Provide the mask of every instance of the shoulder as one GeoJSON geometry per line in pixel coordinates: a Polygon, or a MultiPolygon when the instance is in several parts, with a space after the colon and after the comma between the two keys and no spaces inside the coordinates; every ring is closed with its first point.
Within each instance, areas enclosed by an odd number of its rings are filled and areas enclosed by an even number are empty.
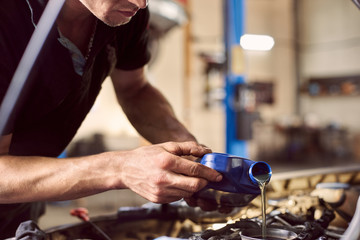
{"type": "MultiPolygon", "coordinates": [[[[27,2],[31,0],[0,0],[0,57],[0,83],[2,88],[10,82],[12,76],[21,58],[31,36],[35,28],[31,20],[32,13],[27,2]]],[[[1,91],[0,95],[2,95],[1,91]]]]}
{"type": "MultiPolygon", "coordinates": [[[[27,1],[25,0],[14,0],[8,1],[4,0],[0,0],[0,25],[2,32],[6,30],[11,30],[11,32],[18,31],[20,32],[26,30],[28,25],[27,23],[31,23],[32,10],[29,6],[27,1]]],[[[34,28],[33,25],[31,31],[35,29],[34,28]]]]}
{"type": "Polygon", "coordinates": [[[15,19],[22,15],[20,14],[23,13],[24,13],[24,3],[26,3],[26,1],[17,0],[9,1],[4,0],[0,0],[1,7],[0,10],[0,17],[3,21],[1,21],[0,25],[6,25],[4,24],[8,22],[4,22],[6,19],[7,21],[11,19],[11,16],[15,17],[14,21],[15,19]]]}
{"type": "Polygon", "coordinates": [[[42,13],[45,8],[47,1],[43,0],[10,0],[12,1],[4,0],[0,0],[0,19],[2,20],[0,23],[2,26],[6,24],[12,27],[19,24],[23,24],[27,22],[32,22],[32,20],[37,23],[42,13]]]}
{"type": "MultiPolygon", "coordinates": [[[[4,0],[0,0],[0,52],[2,56],[6,56],[8,58],[15,58],[19,56],[13,56],[18,54],[16,49],[20,48],[24,49],[34,29],[34,27],[27,24],[27,18],[30,24],[30,16],[31,14],[26,5],[27,4],[25,0],[14,0],[8,1],[4,0]]],[[[9,59],[6,60],[9,61],[9,59]]]]}
{"type": "Polygon", "coordinates": [[[19,50],[19,53],[21,55],[27,44],[35,28],[34,27],[31,18],[32,14],[29,8],[29,6],[26,0],[13,0],[9,1],[5,0],[0,0],[0,40],[1,52],[6,51],[16,51],[11,53],[16,55],[19,50]]]}

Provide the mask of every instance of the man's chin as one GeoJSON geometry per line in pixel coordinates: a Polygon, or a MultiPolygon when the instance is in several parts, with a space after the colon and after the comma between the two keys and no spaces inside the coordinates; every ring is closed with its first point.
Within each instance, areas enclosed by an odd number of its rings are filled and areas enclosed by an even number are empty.
{"type": "Polygon", "coordinates": [[[127,18],[129,19],[124,19],[117,21],[102,20],[102,22],[103,22],[107,25],[111,27],[116,27],[126,24],[130,22],[131,18],[127,18]]]}

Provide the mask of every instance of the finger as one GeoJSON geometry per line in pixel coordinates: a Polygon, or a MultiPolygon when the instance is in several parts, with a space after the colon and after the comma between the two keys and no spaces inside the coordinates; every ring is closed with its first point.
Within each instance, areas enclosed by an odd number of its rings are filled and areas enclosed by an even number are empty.
{"type": "Polygon", "coordinates": [[[154,179],[149,179],[149,181],[153,183],[144,189],[143,187],[136,189],[138,193],[144,193],[139,195],[145,196],[148,195],[147,199],[153,202],[164,203],[164,201],[168,201],[169,199],[173,201],[192,196],[196,192],[202,189],[209,182],[205,180],[206,179],[185,176],[183,175],[169,172],[154,179]]]}
{"type": "Polygon", "coordinates": [[[160,197],[148,198],[148,200],[154,203],[160,204],[164,204],[173,202],[181,200],[183,198],[176,196],[164,196],[160,197]]]}
{"type": "Polygon", "coordinates": [[[209,149],[212,153],[212,151],[209,147],[204,144],[201,144],[199,145],[207,149],[209,149]]]}
{"type": "Polygon", "coordinates": [[[192,161],[196,161],[201,158],[197,157],[188,155],[186,156],[181,156],[182,158],[192,161]]]}
{"type": "Polygon", "coordinates": [[[161,193],[162,194],[157,193],[156,195],[154,194],[151,201],[158,203],[167,203],[175,201],[182,199],[186,199],[192,196],[194,193],[185,189],[182,189],[170,187],[171,188],[164,188],[160,191],[161,193]]]}
{"type": "Polygon", "coordinates": [[[183,189],[177,188],[170,185],[168,186],[152,186],[150,185],[145,188],[141,186],[139,186],[132,188],[132,190],[145,198],[150,201],[156,203],[167,203],[179,200],[183,198],[189,197],[194,193],[183,189]]]}
{"type": "Polygon", "coordinates": [[[190,197],[190,196],[204,188],[208,183],[208,181],[202,178],[191,177],[180,174],[173,173],[167,176],[169,176],[169,183],[168,187],[176,189],[187,192],[187,194],[185,194],[181,197],[190,197]]]}
{"type": "Polygon", "coordinates": [[[222,175],[218,172],[202,164],[184,159],[180,157],[175,157],[174,160],[170,166],[170,170],[177,173],[183,174],[187,176],[196,177],[205,179],[209,181],[216,182],[221,181],[222,177],[222,175]]]}
{"type": "Polygon", "coordinates": [[[164,194],[160,195],[161,196],[155,195],[154,195],[147,200],[149,200],[155,203],[169,203],[180,200],[184,198],[184,196],[188,196],[193,194],[185,191],[181,191],[177,189],[167,189],[164,194]]]}
{"type": "Polygon", "coordinates": [[[211,152],[211,149],[210,149],[195,142],[191,141],[189,142],[168,142],[163,144],[164,149],[171,153],[172,153],[178,156],[190,155],[198,157],[201,157],[206,154],[211,152]]]}

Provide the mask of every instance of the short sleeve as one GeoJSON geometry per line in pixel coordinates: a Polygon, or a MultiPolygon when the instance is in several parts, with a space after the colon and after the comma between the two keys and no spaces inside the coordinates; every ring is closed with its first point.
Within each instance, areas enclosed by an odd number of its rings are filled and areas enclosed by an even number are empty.
{"type": "Polygon", "coordinates": [[[116,35],[117,55],[117,59],[116,68],[124,70],[131,70],[142,67],[149,62],[151,55],[148,47],[149,35],[148,31],[149,19],[149,12],[148,8],[146,8],[138,11],[138,12],[132,19],[129,23],[122,26],[117,30],[116,35]]]}

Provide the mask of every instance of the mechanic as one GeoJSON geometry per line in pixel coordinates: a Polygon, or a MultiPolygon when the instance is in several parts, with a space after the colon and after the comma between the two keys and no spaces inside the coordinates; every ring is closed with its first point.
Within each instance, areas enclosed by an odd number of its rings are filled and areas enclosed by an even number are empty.
{"type": "MultiPolygon", "coordinates": [[[[193,193],[204,187],[208,181],[220,181],[222,176],[217,172],[187,158],[199,158],[211,150],[198,143],[193,135],[180,123],[164,96],[146,80],[145,68],[150,58],[148,47],[148,25],[149,13],[147,0],[66,0],[33,68],[23,91],[1,137],[0,146],[0,170],[1,174],[0,189],[0,238],[13,237],[17,227],[21,222],[31,219],[36,221],[44,211],[44,201],[55,201],[75,199],[115,189],[130,189],[150,201],[157,203],[167,203],[184,198],[188,200],[190,205],[194,205],[193,193]],[[108,152],[82,157],[61,159],[57,158],[71,141],[93,104],[101,88],[102,83],[107,76],[111,77],[118,101],[130,121],[139,133],[154,145],[140,147],[132,150],[108,152]]],[[[2,102],[21,57],[47,3],[47,0],[0,0],[0,98],[2,102]]]]}

